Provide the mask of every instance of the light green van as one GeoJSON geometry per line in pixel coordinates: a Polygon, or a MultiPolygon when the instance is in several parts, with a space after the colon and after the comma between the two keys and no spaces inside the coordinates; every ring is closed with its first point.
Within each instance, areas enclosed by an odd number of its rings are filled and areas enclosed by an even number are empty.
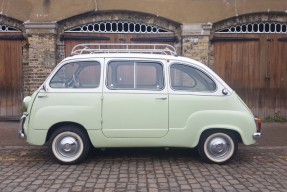
{"type": "Polygon", "coordinates": [[[235,155],[240,141],[246,145],[254,144],[256,140],[261,137],[261,120],[255,117],[249,109],[239,97],[225,82],[206,66],[191,59],[177,56],[173,47],[166,45],[118,44],[112,46],[108,44],[103,45],[95,44],[82,44],[75,47],[72,52],[74,56],[69,57],[60,62],[39,89],[23,100],[27,110],[22,116],[19,131],[20,136],[26,139],[28,143],[35,145],[43,145],[47,143],[49,151],[56,160],[62,164],[73,164],[81,162],[87,154],[91,146],[98,148],[119,147],[183,147],[192,148],[197,147],[203,160],[207,162],[222,164],[231,160],[235,155]]]}

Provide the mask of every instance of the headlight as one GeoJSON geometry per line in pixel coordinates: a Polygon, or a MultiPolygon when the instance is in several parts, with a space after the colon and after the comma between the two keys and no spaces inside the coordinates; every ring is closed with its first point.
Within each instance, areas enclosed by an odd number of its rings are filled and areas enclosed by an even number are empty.
{"type": "Polygon", "coordinates": [[[27,110],[31,97],[32,96],[26,96],[23,101],[25,107],[27,110]]]}

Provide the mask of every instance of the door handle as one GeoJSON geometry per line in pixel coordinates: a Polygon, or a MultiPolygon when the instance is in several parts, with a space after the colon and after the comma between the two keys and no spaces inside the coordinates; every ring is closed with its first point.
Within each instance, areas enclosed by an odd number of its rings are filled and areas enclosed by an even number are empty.
{"type": "Polygon", "coordinates": [[[167,97],[162,97],[160,98],[155,98],[158,100],[167,100],[167,97]]]}
{"type": "Polygon", "coordinates": [[[39,93],[38,96],[38,98],[42,98],[47,97],[47,95],[42,93],[39,93]]]}

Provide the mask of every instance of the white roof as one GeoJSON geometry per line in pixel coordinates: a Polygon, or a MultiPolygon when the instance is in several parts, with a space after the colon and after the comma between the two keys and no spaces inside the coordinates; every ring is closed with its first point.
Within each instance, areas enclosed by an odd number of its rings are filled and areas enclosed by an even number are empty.
{"type": "Polygon", "coordinates": [[[194,64],[207,66],[197,61],[186,57],[170,55],[158,54],[149,54],[143,53],[145,54],[137,53],[98,53],[96,54],[84,54],[71,56],[64,59],[63,61],[80,59],[99,58],[130,58],[141,59],[139,58],[146,59],[153,59],[172,60],[177,60],[185,62],[189,62],[194,64]]]}

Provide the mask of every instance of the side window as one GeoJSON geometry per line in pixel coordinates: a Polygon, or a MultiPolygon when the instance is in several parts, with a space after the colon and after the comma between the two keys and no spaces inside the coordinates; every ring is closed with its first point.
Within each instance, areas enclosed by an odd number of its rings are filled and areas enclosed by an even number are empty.
{"type": "Polygon", "coordinates": [[[50,81],[50,87],[53,88],[97,88],[99,85],[101,72],[101,68],[99,63],[98,62],[90,61],[83,61],[79,62],[75,62],[66,64],[61,67],[50,81]]]}
{"type": "Polygon", "coordinates": [[[180,90],[198,92],[212,92],[216,90],[216,85],[215,83],[210,77],[200,70],[193,67],[182,64],[172,64],[170,68],[171,86],[172,90],[180,90]]]}
{"type": "Polygon", "coordinates": [[[154,62],[127,61],[111,61],[108,66],[108,70],[107,87],[110,89],[121,89],[144,90],[159,90],[163,89],[164,85],[163,71],[163,67],[160,63],[154,62]]]}

